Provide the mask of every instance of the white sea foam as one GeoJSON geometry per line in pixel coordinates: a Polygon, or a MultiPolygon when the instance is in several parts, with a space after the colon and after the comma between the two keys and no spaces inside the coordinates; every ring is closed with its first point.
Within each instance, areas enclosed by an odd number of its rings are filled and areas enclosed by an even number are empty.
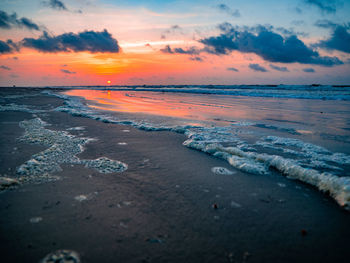
{"type": "Polygon", "coordinates": [[[222,175],[231,175],[235,173],[236,172],[231,171],[228,169],[224,167],[214,167],[210,170],[215,174],[222,175]]]}
{"type": "Polygon", "coordinates": [[[19,138],[19,141],[29,143],[33,143],[48,146],[47,149],[32,156],[32,158],[17,168],[17,174],[22,176],[22,181],[51,180],[57,179],[57,177],[51,175],[54,173],[62,170],[60,166],[62,164],[82,164],[89,168],[93,168],[102,173],[106,173],[121,172],[127,169],[127,165],[121,162],[104,157],[93,160],[86,160],[78,158],[77,155],[84,150],[83,146],[94,139],[74,136],[65,131],[56,131],[45,128],[50,125],[39,118],[34,118],[36,119],[27,120],[20,122],[20,126],[26,130],[23,136],[19,138]]]}
{"type": "Polygon", "coordinates": [[[230,206],[233,208],[239,208],[242,206],[240,204],[234,201],[231,201],[230,206]]]}
{"type": "Polygon", "coordinates": [[[144,130],[156,131],[159,130],[166,130],[178,132],[185,134],[188,138],[183,144],[188,147],[204,152],[225,160],[231,165],[237,169],[250,173],[263,175],[271,173],[271,168],[278,171],[289,178],[296,179],[314,186],[322,191],[327,192],[343,207],[350,209],[350,181],[349,177],[339,177],[333,173],[342,171],[341,165],[350,165],[350,156],[342,153],[334,153],[320,146],[304,142],[297,139],[272,136],[268,136],[258,139],[255,144],[250,144],[240,138],[243,132],[240,127],[254,126],[255,124],[251,122],[236,122],[229,126],[225,127],[178,126],[164,125],[161,123],[155,123],[132,120],[118,120],[116,116],[108,115],[108,113],[100,112],[93,110],[85,105],[77,98],[64,95],[57,95],[65,98],[65,105],[55,110],[66,112],[76,116],[88,117],[103,122],[129,125],[144,130]],[[278,151],[280,155],[266,153],[257,151],[257,147],[272,149],[278,151]],[[329,169],[329,172],[322,171],[321,169],[329,169]],[[290,159],[292,157],[296,159],[290,159]]]}
{"type": "Polygon", "coordinates": [[[82,202],[88,200],[88,196],[86,195],[79,195],[77,196],[76,196],[73,198],[77,201],[82,202]]]}
{"type": "Polygon", "coordinates": [[[1,105],[0,106],[0,111],[16,111],[32,113],[40,113],[45,111],[43,110],[41,110],[33,109],[26,105],[19,105],[12,103],[11,104],[1,105]]]}
{"type": "Polygon", "coordinates": [[[30,220],[30,223],[35,223],[33,224],[41,222],[43,220],[42,217],[32,217],[34,218],[30,218],[29,222],[30,220]]]}
{"type": "Polygon", "coordinates": [[[80,131],[85,130],[85,127],[70,127],[72,128],[67,128],[68,131],[80,131]]]}
{"type": "Polygon", "coordinates": [[[58,250],[47,255],[39,262],[42,263],[50,263],[54,262],[65,263],[71,262],[69,263],[79,263],[81,262],[79,254],[76,252],[71,250],[67,250],[66,249],[62,250],[58,250]]]}
{"type": "Polygon", "coordinates": [[[274,136],[267,136],[258,141],[257,141],[256,145],[262,146],[268,148],[279,150],[283,151],[285,153],[289,153],[297,155],[297,156],[307,158],[301,161],[306,165],[312,167],[319,167],[331,169],[336,170],[343,170],[336,166],[326,163],[329,162],[341,165],[350,165],[350,156],[342,153],[333,153],[323,147],[309,143],[304,142],[300,140],[291,138],[286,138],[274,136]],[[287,148],[291,147],[295,149],[287,148]]]}

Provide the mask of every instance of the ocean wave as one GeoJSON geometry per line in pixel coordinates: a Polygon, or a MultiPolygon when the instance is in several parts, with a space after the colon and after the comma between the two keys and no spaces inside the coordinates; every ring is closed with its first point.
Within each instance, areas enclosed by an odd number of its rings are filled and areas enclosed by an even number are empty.
{"type": "Polygon", "coordinates": [[[343,100],[350,101],[350,86],[315,85],[161,85],[163,86],[146,85],[142,86],[88,86],[66,87],[45,87],[47,88],[76,89],[112,90],[125,91],[145,91],[160,92],[181,93],[204,94],[230,95],[237,96],[265,97],[276,98],[286,98],[309,99],[334,100],[343,100]]]}
{"type": "Polygon", "coordinates": [[[90,108],[79,98],[57,93],[46,92],[47,94],[57,96],[65,99],[64,106],[56,108],[57,111],[66,112],[75,116],[79,116],[93,119],[99,121],[125,125],[129,125],[142,130],[153,131],[162,131],[164,130],[182,133],[188,137],[183,143],[184,146],[204,152],[218,158],[224,159],[233,167],[244,172],[261,175],[269,174],[274,170],[285,176],[310,184],[323,192],[327,192],[344,208],[350,210],[350,177],[339,174],[343,171],[343,166],[350,165],[350,156],[342,153],[334,153],[323,147],[292,138],[287,138],[276,136],[264,136],[258,139],[253,143],[249,143],[242,138],[242,135],[250,133],[249,127],[258,127],[255,123],[246,121],[236,122],[228,126],[222,127],[213,126],[211,127],[206,127],[198,125],[165,125],[161,122],[142,121],[131,119],[123,120],[108,112],[90,108]],[[273,154],[263,150],[274,150],[273,154]]]}

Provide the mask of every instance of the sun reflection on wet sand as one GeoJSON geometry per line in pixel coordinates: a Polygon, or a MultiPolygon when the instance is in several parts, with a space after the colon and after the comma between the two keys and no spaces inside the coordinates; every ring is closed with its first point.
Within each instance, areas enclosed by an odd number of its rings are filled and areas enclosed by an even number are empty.
{"type": "Polygon", "coordinates": [[[193,120],[204,121],[210,120],[216,122],[225,121],[227,118],[231,120],[233,118],[237,119],[248,118],[252,116],[251,109],[243,105],[230,105],[213,96],[214,100],[208,102],[206,96],[205,101],[200,95],[179,94],[175,94],[152,92],[114,91],[88,90],[71,90],[66,92],[67,95],[82,97],[89,102],[89,106],[96,109],[120,112],[135,113],[139,113],[193,120]],[[217,118],[219,115],[223,120],[217,118]]]}

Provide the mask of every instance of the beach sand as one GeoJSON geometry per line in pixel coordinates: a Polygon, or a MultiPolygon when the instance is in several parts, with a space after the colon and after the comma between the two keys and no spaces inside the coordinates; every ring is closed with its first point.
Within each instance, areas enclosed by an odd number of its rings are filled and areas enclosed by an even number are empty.
{"type": "MultiPolygon", "coordinates": [[[[168,132],[148,132],[135,129],[129,126],[110,124],[53,111],[46,111],[35,115],[51,125],[47,129],[63,131],[73,127],[84,127],[84,130],[70,130],[69,134],[98,139],[85,145],[85,150],[77,156],[82,159],[94,159],[104,156],[127,164],[129,168],[125,172],[104,174],[82,165],[68,164],[61,165],[62,171],[53,174],[61,179],[51,182],[25,183],[0,193],[0,244],[1,262],[38,262],[48,254],[60,249],[74,250],[81,256],[81,262],[321,262],[348,262],[350,255],[350,213],[340,208],[333,199],[306,184],[288,179],[278,174],[262,175],[247,174],[233,169],[227,162],[183,146],[184,135],[168,132]],[[212,172],[212,167],[225,167],[235,174],[216,174],[212,172]]],[[[24,130],[18,126],[20,121],[34,118],[32,113],[16,111],[1,111],[0,116],[0,175],[12,178],[16,177],[16,168],[47,147],[18,141],[24,130]]],[[[32,97],[10,99],[17,104],[33,105],[46,110],[62,105],[63,100],[43,95],[32,97]]],[[[26,93],[38,94],[37,90],[1,89],[1,96],[26,93]]]]}

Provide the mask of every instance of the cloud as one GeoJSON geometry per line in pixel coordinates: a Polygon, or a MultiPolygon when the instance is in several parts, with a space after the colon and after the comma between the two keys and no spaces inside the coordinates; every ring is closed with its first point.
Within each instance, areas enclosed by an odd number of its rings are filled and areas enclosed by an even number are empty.
{"type": "Polygon", "coordinates": [[[233,67],[230,67],[226,69],[229,71],[239,72],[239,70],[233,67]]]}
{"type": "Polygon", "coordinates": [[[302,14],[303,13],[301,8],[297,7],[293,10],[297,13],[300,14],[302,14]]]}
{"type": "Polygon", "coordinates": [[[171,54],[182,54],[197,55],[202,51],[197,48],[192,46],[193,47],[190,47],[186,50],[182,48],[176,48],[172,49],[169,45],[167,45],[162,49],[160,49],[161,52],[171,54]]]}
{"type": "Polygon", "coordinates": [[[161,39],[166,39],[166,36],[169,34],[173,34],[177,32],[183,33],[182,32],[182,28],[178,25],[172,25],[169,29],[165,30],[161,35],[161,39]]]}
{"type": "Polygon", "coordinates": [[[346,53],[350,53],[350,34],[345,26],[337,25],[329,39],[323,40],[316,44],[314,46],[319,47],[330,50],[336,50],[341,51],[346,53]]]}
{"type": "Polygon", "coordinates": [[[283,72],[289,72],[289,71],[287,67],[282,67],[276,66],[272,64],[269,65],[270,67],[271,68],[278,71],[283,72]]]}
{"type": "Polygon", "coordinates": [[[42,36],[36,39],[32,38],[24,38],[21,42],[23,46],[35,49],[41,52],[53,53],[60,52],[80,52],[87,51],[93,53],[102,52],[107,52],[116,53],[120,52],[120,47],[118,43],[107,30],[99,32],[93,31],[87,31],[81,32],[77,34],[71,32],[62,34],[57,36],[51,36],[46,32],[44,31],[42,36]]]}
{"type": "Polygon", "coordinates": [[[310,34],[303,32],[295,32],[293,28],[288,29],[281,27],[275,28],[277,29],[275,30],[279,32],[286,36],[297,35],[304,37],[308,36],[310,34]]]}
{"type": "Polygon", "coordinates": [[[213,36],[199,40],[199,41],[205,45],[205,51],[212,54],[221,55],[226,55],[236,50],[245,53],[255,53],[267,61],[285,63],[290,63],[315,64],[325,66],[331,66],[343,64],[337,57],[321,57],[318,52],[308,47],[299,39],[294,35],[284,37],[281,35],[272,31],[271,28],[267,28],[261,25],[254,28],[249,28],[245,27],[242,31],[228,23],[225,23],[218,26],[222,33],[218,36],[213,36]]]}
{"type": "Polygon", "coordinates": [[[11,53],[15,51],[19,51],[19,49],[18,45],[11,40],[8,40],[5,42],[1,40],[0,41],[0,54],[2,54],[11,53]]]}
{"type": "Polygon", "coordinates": [[[196,56],[188,58],[193,61],[195,61],[202,62],[203,60],[204,59],[198,56],[196,56]]]}
{"type": "Polygon", "coordinates": [[[0,54],[7,53],[11,53],[12,51],[12,49],[10,45],[7,45],[9,44],[1,40],[0,41],[0,54]]]}
{"type": "Polygon", "coordinates": [[[312,6],[314,6],[318,8],[323,12],[328,13],[336,13],[336,5],[334,0],[304,0],[304,2],[312,6]]]}
{"type": "Polygon", "coordinates": [[[2,65],[1,64],[0,69],[9,70],[10,70],[12,69],[6,66],[2,65]]]}
{"type": "Polygon", "coordinates": [[[43,1],[42,4],[56,10],[65,11],[67,11],[68,10],[64,3],[62,1],[58,0],[51,0],[47,1],[43,1]]]}
{"type": "Polygon", "coordinates": [[[60,71],[66,74],[75,74],[77,73],[69,70],[64,69],[60,69],[60,71]]]}
{"type": "Polygon", "coordinates": [[[337,24],[332,22],[332,21],[325,19],[321,19],[323,20],[317,20],[314,25],[321,28],[334,28],[338,25],[337,24]]]}
{"type": "Polygon", "coordinates": [[[240,17],[241,15],[238,9],[233,10],[228,6],[225,4],[220,4],[216,6],[219,10],[230,15],[231,16],[236,17],[240,17]]]}
{"type": "Polygon", "coordinates": [[[260,72],[267,72],[268,70],[258,64],[249,64],[249,68],[255,71],[260,72]]]}
{"type": "Polygon", "coordinates": [[[35,30],[39,31],[40,29],[40,27],[29,19],[24,17],[23,17],[19,19],[18,20],[16,12],[11,15],[5,12],[0,10],[0,28],[9,29],[13,28],[14,27],[25,28],[31,30],[35,30]]]}
{"type": "Polygon", "coordinates": [[[304,68],[303,71],[307,73],[315,73],[315,70],[312,68],[304,68]]]}
{"type": "Polygon", "coordinates": [[[18,78],[20,76],[16,74],[11,73],[13,74],[8,75],[13,78],[18,78]]]}

